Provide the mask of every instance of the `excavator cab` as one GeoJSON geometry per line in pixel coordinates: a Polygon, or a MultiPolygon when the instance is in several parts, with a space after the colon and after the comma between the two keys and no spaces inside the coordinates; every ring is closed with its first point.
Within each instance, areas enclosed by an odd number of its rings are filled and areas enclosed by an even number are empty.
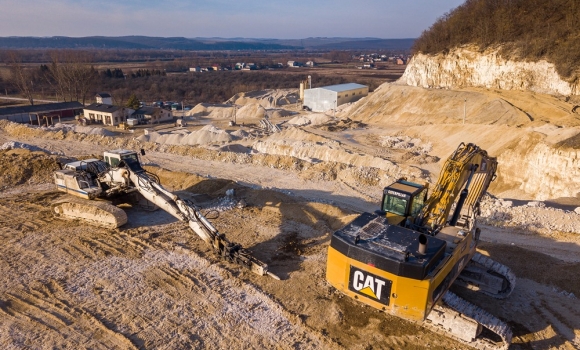
{"type": "Polygon", "coordinates": [[[384,188],[381,207],[377,214],[386,215],[388,222],[393,225],[407,226],[407,222],[413,222],[413,220],[420,212],[426,202],[428,189],[426,185],[422,185],[407,181],[403,178],[384,188]]]}
{"type": "Polygon", "coordinates": [[[132,171],[136,173],[140,173],[144,171],[141,165],[138,157],[136,152],[132,151],[119,149],[120,150],[115,150],[104,152],[105,162],[109,164],[113,168],[124,166],[126,166],[132,171]]]}

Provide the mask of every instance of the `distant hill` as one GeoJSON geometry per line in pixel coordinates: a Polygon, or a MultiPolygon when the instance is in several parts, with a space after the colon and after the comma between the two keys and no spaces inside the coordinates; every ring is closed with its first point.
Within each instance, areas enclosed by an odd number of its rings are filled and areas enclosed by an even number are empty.
{"type": "Polygon", "coordinates": [[[349,39],[348,41],[319,44],[311,47],[314,49],[331,50],[371,50],[375,49],[392,50],[402,50],[406,51],[410,50],[415,40],[416,39],[373,39],[357,40],[349,39]]]}
{"type": "Polygon", "coordinates": [[[415,40],[414,38],[402,39],[385,39],[370,37],[358,38],[336,37],[310,37],[301,39],[275,39],[253,38],[193,38],[203,42],[238,41],[239,42],[254,42],[274,44],[314,50],[374,50],[410,50],[415,40]]]}
{"type": "Polygon", "coordinates": [[[131,36],[112,37],[98,36],[76,38],[72,37],[56,36],[58,37],[0,37],[0,48],[9,49],[59,49],[72,48],[87,49],[91,48],[100,49],[146,49],[207,51],[214,50],[284,50],[307,49],[334,50],[410,50],[415,39],[346,38],[323,38],[286,39],[220,38],[198,38],[131,36]]]}
{"type": "Polygon", "coordinates": [[[578,79],[580,64],[580,4],[578,0],[469,0],[439,19],[415,41],[413,48],[414,53],[434,54],[444,52],[466,45],[475,45],[482,49],[497,46],[501,47],[501,54],[507,58],[513,58],[536,61],[544,58],[555,65],[559,75],[570,80],[578,79]]]}
{"type": "Polygon", "coordinates": [[[207,43],[197,40],[180,37],[171,37],[167,38],[157,37],[138,36],[106,37],[99,36],[74,38],[72,37],[60,37],[0,37],[0,48],[11,49],[36,48],[62,49],[67,48],[82,48],[86,49],[90,48],[125,49],[156,49],[179,50],[274,50],[293,49],[294,47],[272,43],[250,42],[226,41],[207,43]]]}

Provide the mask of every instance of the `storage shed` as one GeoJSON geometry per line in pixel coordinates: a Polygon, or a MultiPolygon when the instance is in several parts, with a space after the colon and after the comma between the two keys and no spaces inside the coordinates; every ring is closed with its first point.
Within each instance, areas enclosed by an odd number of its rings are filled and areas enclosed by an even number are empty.
{"type": "Polygon", "coordinates": [[[321,112],[336,108],[338,106],[347,103],[356,101],[368,95],[369,90],[368,86],[354,83],[347,83],[304,90],[304,97],[303,108],[306,109],[317,112],[321,112]]]}
{"type": "Polygon", "coordinates": [[[66,118],[73,119],[75,115],[82,113],[83,106],[80,102],[74,101],[72,102],[62,102],[32,105],[28,106],[13,106],[0,108],[0,120],[6,119],[13,122],[22,123],[29,123],[35,125],[51,125],[66,118]]]}

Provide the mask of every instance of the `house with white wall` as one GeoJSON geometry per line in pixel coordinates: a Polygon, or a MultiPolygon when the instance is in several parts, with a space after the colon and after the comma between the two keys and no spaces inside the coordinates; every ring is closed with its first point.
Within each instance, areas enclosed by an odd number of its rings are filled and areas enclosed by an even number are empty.
{"type": "Polygon", "coordinates": [[[141,107],[132,114],[131,118],[137,119],[139,124],[151,124],[163,122],[173,121],[173,116],[172,112],[162,108],[158,107],[141,107]]]}
{"type": "Polygon", "coordinates": [[[116,126],[126,121],[127,117],[131,115],[135,111],[129,108],[115,106],[108,104],[94,103],[90,105],[83,108],[83,115],[85,119],[88,123],[95,124],[101,124],[109,126],[116,126]]]}

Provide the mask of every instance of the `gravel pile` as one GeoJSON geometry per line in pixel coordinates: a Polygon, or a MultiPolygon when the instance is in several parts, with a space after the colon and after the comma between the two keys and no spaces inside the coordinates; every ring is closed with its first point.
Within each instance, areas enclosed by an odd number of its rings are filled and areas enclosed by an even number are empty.
{"type": "Polygon", "coordinates": [[[15,141],[11,141],[5,143],[0,146],[0,150],[24,149],[31,151],[40,151],[51,154],[52,152],[46,150],[42,148],[36,146],[23,143],[15,141]]]}
{"type": "Polygon", "coordinates": [[[554,231],[576,233],[580,233],[580,207],[573,210],[564,210],[547,206],[542,202],[534,201],[528,202],[522,205],[515,205],[512,201],[485,196],[481,204],[481,215],[482,223],[497,226],[515,227],[534,232],[547,233],[554,231]]]}
{"type": "Polygon", "coordinates": [[[385,147],[395,149],[404,149],[413,152],[421,154],[425,154],[429,153],[432,149],[432,145],[428,142],[424,142],[420,139],[416,138],[412,138],[408,136],[383,136],[380,142],[382,147],[385,147]]]}
{"type": "Polygon", "coordinates": [[[99,127],[81,126],[82,125],[56,123],[55,125],[46,127],[41,127],[42,130],[51,131],[55,131],[72,132],[85,134],[90,135],[112,136],[116,134],[104,128],[99,127]]]}

